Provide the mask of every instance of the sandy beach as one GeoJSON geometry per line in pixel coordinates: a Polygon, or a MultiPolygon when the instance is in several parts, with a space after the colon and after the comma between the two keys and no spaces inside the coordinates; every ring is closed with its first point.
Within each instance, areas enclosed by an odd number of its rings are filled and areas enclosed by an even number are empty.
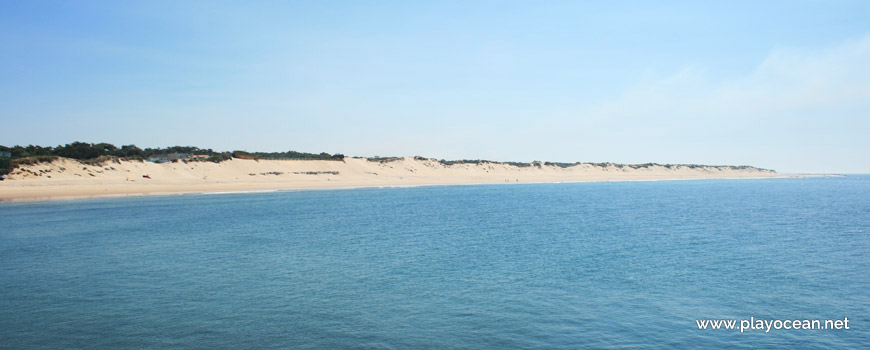
{"type": "Polygon", "coordinates": [[[98,165],[90,165],[69,159],[61,159],[54,162],[23,166],[11,172],[7,180],[0,182],[0,201],[46,200],[109,196],[131,196],[161,194],[300,189],[473,184],[495,184],[559,182],[617,181],[792,177],[805,175],[783,175],[770,170],[749,167],[664,165],[632,166],[609,164],[580,164],[564,166],[536,162],[529,166],[518,166],[502,163],[457,164],[447,165],[433,159],[406,157],[388,160],[380,160],[361,158],[347,158],[343,161],[303,160],[257,160],[235,159],[219,163],[207,162],[189,162],[159,163],[117,160],[98,165]]]}

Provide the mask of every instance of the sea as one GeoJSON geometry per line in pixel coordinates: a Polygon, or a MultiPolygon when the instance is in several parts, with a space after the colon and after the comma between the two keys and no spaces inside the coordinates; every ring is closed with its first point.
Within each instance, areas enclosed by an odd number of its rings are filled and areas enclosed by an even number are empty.
{"type": "Polygon", "coordinates": [[[443,186],[177,195],[7,203],[0,203],[0,349],[567,349],[732,348],[845,349],[870,348],[870,175],[845,177],[443,186]],[[731,320],[762,328],[702,329],[701,322],[731,320]],[[794,329],[793,324],[810,325],[840,321],[840,329],[794,329]]]}

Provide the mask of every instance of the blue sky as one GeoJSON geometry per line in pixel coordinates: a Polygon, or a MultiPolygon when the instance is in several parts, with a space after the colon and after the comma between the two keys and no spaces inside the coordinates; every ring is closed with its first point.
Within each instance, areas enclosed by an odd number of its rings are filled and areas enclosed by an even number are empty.
{"type": "Polygon", "coordinates": [[[644,163],[750,164],[786,172],[870,172],[870,1],[701,2],[421,1],[274,2],[254,1],[9,1],[0,6],[0,144],[58,145],[78,140],[145,146],[193,145],[223,150],[336,152],[366,156],[418,155],[451,159],[533,160],[644,163]]]}

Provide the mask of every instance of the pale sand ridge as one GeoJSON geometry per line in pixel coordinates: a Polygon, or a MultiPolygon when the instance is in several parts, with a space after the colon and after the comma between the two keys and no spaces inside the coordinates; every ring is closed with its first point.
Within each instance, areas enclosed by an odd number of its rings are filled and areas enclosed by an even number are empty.
{"type": "Polygon", "coordinates": [[[770,170],[747,167],[667,165],[629,166],[610,164],[581,164],[562,166],[537,162],[523,167],[502,163],[488,162],[446,165],[436,160],[416,157],[406,157],[388,161],[375,161],[364,158],[347,158],[343,161],[309,160],[257,160],[233,159],[219,163],[207,162],[194,162],[156,163],[137,161],[115,160],[99,165],[90,165],[69,159],[60,159],[54,162],[23,166],[11,172],[8,180],[0,182],[0,201],[53,199],[91,197],[181,193],[362,187],[505,183],[612,181],[793,177],[806,175],[782,175],[770,170]]]}

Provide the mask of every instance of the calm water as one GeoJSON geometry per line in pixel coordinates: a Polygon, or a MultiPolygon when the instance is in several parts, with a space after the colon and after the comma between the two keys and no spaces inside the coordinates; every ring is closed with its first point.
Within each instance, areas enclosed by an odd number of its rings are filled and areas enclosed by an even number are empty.
{"type": "Polygon", "coordinates": [[[624,348],[699,347],[867,348],[870,338],[870,176],[844,178],[464,186],[174,196],[0,204],[0,348],[186,348],[360,348],[383,349],[624,348]],[[747,319],[751,316],[766,319],[850,319],[850,330],[788,330],[754,331],[698,330],[695,319],[747,319]]]}

